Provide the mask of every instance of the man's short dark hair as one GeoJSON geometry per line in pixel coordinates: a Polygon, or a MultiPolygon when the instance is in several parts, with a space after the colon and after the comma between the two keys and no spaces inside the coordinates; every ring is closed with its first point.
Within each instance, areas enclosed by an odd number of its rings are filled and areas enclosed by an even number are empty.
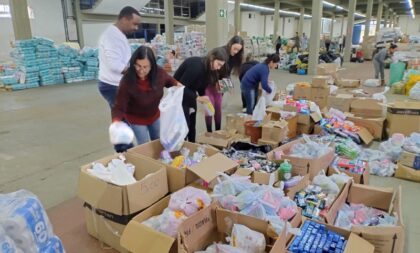
{"type": "Polygon", "coordinates": [[[123,18],[131,19],[133,16],[133,14],[140,16],[140,15],[139,11],[134,8],[130,6],[125,6],[120,12],[118,16],[118,20],[122,19],[123,18]]]}

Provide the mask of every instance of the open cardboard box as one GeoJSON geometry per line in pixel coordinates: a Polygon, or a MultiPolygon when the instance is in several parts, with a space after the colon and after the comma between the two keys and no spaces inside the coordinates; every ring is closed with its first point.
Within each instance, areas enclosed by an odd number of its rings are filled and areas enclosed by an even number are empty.
{"type": "MultiPolygon", "coordinates": [[[[184,168],[179,169],[167,164],[160,162],[160,154],[164,149],[159,140],[155,140],[135,147],[128,150],[128,153],[134,155],[148,158],[157,161],[166,167],[168,179],[169,192],[174,192],[182,188],[197,179],[197,177],[195,174],[184,168]]],[[[183,148],[184,147],[189,149],[191,154],[197,151],[197,150],[200,145],[198,144],[188,142],[184,142],[183,148]]],[[[220,152],[215,147],[206,146],[205,150],[206,156],[210,157],[220,152]]],[[[179,151],[171,153],[172,157],[179,155],[179,151]]]]}
{"type": "Polygon", "coordinates": [[[312,78],[312,82],[311,84],[313,88],[321,88],[328,87],[329,76],[313,76],[312,78]]]}
{"type": "MultiPolygon", "coordinates": [[[[296,112],[296,116],[292,117],[288,119],[284,119],[288,124],[288,138],[292,138],[291,139],[296,137],[297,126],[298,122],[298,116],[296,112]]],[[[268,107],[266,110],[267,113],[271,115],[271,120],[272,120],[276,121],[281,119],[281,112],[283,111],[282,108],[276,107],[268,107]]]]}
{"type": "MultiPolygon", "coordinates": [[[[135,171],[134,176],[137,182],[133,184],[125,186],[119,186],[102,180],[90,174],[87,170],[92,167],[92,163],[81,167],[81,172],[79,177],[78,196],[90,205],[97,209],[103,210],[116,215],[129,215],[135,213],[148,207],[160,199],[168,193],[167,174],[164,166],[154,161],[126,153],[125,155],[127,163],[132,163],[135,167],[135,171]]],[[[95,161],[106,166],[112,159],[118,158],[119,154],[117,154],[95,161]]]]}
{"type": "Polygon", "coordinates": [[[381,103],[381,101],[369,98],[359,98],[353,100],[350,107],[350,112],[356,116],[358,117],[369,118],[380,118],[384,116],[384,107],[381,103]]]}
{"type": "Polygon", "coordinates": [[[376,118],[369,118],[357,117],[351,114],[347,114],[347,120],[351,121],[356,124],[355,125],[366,128],[372,135],[375,140],[382,140],[383,138],[385,119],[384,117],[376,118]]]}
{"type": "Polygon", "coordinates": [[[337,87],[348,88],[356,88],[360,87],[361,83],[361,80],[353,79],[340,79],[336,80],[337,87]]]}
{"type": "Polygon", "coordinates": [[[278,240],[273,239],[277,236],[268,222],[256,218],[225,210],[222,209],[213,204],[190,217],[182,223],[179,229],[178,236],[178,253],[192,253],[197,251],[204,250],[210,245],[215,242],[221,242],[226,243],[226,236],[231,233],[234,224],[240,224],[265,235],[266,241],[266,252],[273,253],[279,253],[284,252],[285,244],[285,229],[278,240]]]}
{"type": "Polygon", "coordinates": [[[410,180],[416,182],[420,182],[420,170],[417,170],[411,167],[404,165],[399,162],[397,165],[397,169],[395,175],[395,177],[399,178],[404,179],[410,180]]]}
{"type": "Polygon", "coordinates": [[[322,156],[317,158],[303,158],[289,155],[291,149],[293,145],[304,142],[305,141],[301,138],[283,145],[275,149],[267,154],[267,159],[273,161],[280,163],[282,161],[287,159],[291,162],[292,168],[295,174],[302,175],[310,174],[310,179],[313,179],[320,171],[328,168],[334,158],[335,147],[330,147],[328,152],[322,156]],[[284,152],[283,153],[281,160],[276,160],[274,153],[278,151],[284,152]]]}
{"type": "Polygon", "coordinates": [[[420,101],[411,101],[407,102],[398,101],[388,104],[387,109],[388,113],[387,114],[387,119],[388,127],[387,125],[388,135],[390,136],[395,133],[401,133],[407,136],[414,132],[420,132],[420,101]]]}
{"type": "MultiPolygon", "coordinates": [[[[369,242],[356,234],[351,232],[331,225],[325,224],[324,224],[328,230],[335,232],[341,235],[347,239],[348,240],[346,246],[344,250],[344,253],[374,253],[375,249],[373,245],[369,242]]],[[[288,240],[287,247],[285,251],[285,252],[290,253],[291,253],[288,249],[289,247],[292,243],[295,238],[295,235],[288,240]]],[[[300,224],[303,226],[304,221],[307,220],[305,217],[303,217],[300,224]]],[[[322,223],[315,221],[314,222],[321,224],[323,224],[322,223]]]]}
{"type": "Polygon", "coordinates": [[[225,148],[229,147],[229,146],[234,139],[234,136],[226,131],[222,130],[218,130],[220,131],[211,132],[207,132],[197,136],[196,142],[198,143],[211,145],[217,148],[225,148]]]}
{"type": "Polygon", "coordinates": [[[403,150],[399,158],[399,160],[398,162],[403,165],[413,168],[417,170],[420,170],[420,154],[417,154],[403,150]]]}
{"type": "Polygon", "coordinates": [[[287,121],[281,120],[277,121],[269,121],[262,125],[262,135],[261,139],[265,140],[266,141],[271,141],[279,143],[283,141],[287,136],[288,129],[288,125],[287,121]]]}
{"type": "Polygon", "coordinates": [[[312,89],[311,87],[311,101],[315,102],[320,108],[321,109],[325,108],[327,106],[328,98],[328,97],[330,93],[330,89],[329,87],[325,87],[317,88],[313,87],[312,89]]]}
{"type": "Polygon", "coordinates": [[[252,120],[252,118],[251,116],[244,113],[238,113],[236,114],[230,114],[226,115],[226,130],[230,132],[231,131],[236,131],[240,134],[244,135],[245,133],[245,122],[252,120]]]}
{"type": "Polygon", "coordinates": [[[366,169],[365,169],[363,174],[357,174],[348,172],[350,171],[344,170],[345,171],[338,170],[334,168],[331,166],[330,165],[327,172],[327,176],[332,176],[330,175],[344,173],[349,176],[352,177],[354,182],[358,184],[363,184],[368,185],[369,183],[369,179],[370,171],[368,166],[366,169]]]}
{"type": "Polygon", "coordinates": [[[168,207],[171,195],[168,195],[133,218],[125,228],[120,241],[121,245],[127,250],[132,253],[177,253],[177,248],[176,239],[142,224],[142,222],[152,217],[163,213],[164,209],[168,207]]]}
{"type": "Polygon", "coordinates": [[[355,99],[353,95],[351,94],[338,94],[335,96],[329,96],[327,100],[327,107],[330,108],[334,108],[339,110],[343,112],[349,112],[350,110],[350,106],[353,100],[355,99]]]}
{"type": "Polygon", "coordinates": [[[375,252],[390,252],[403,253],[404,249],[404,236],[405,238],[404,226],[402,218],[401,199],[401,187],[396,191],[392,188],[375,187],[366,185],[356,184],[353,183],[348,189],[348,191],[340,195],[333,204],[327,215],[329,225],[334,223],[338,213],[344,203],[364,204],[366,206],[382,210],[392,214],[397,217],[398,221],[397,226],[392,227],[376,226],[378,227],[358,226],[354,225],[351,229],[351,232],[355,233],[375,246],[375,252]]]}

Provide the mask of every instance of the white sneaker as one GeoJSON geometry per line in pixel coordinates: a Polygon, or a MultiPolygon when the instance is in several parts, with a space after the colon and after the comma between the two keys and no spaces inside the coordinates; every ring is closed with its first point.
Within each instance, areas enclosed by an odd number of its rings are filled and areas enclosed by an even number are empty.
{"type": "Polygon", "coordinates": [[[246,108],[243,108],[242,111],[244,114],[246,112],[246,108]]]}

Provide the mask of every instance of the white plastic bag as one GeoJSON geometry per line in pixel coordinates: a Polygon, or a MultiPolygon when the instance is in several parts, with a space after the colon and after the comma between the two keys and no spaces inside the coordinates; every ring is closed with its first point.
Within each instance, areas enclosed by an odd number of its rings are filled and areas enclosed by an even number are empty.
{"type": "Polygon", "coordinates": [[[363,85],[369,87],[379,87],[381,84],[379,79],[369,79],[365,80],[365,81],[363,85]]]}
{"type": "Polygon", "coordinates": [[[383,92],[373,94],[372,97],[373,99],[378,100],[385,104],[387,103],[387,99],[385,95],[389,90],[391,88],[387,87],[386,87],[383,92]]]}
{"type": "Polygon", "coordinates": [[[120,122],[115,122],[110,125],[109,130],[110,142],[115,145],[120,144],[131,144],[133,141],[134,137],[134,133],[132,129],[124,122],[122,121],[118,121],[120,122]]]}
{"type": "Polygon", "coordinates": [[[261,97],[258,101],[258,102],[254,109],[252,117],[252,120],[258,121],[262,121],[266,115],[266,102],[264,97],[261,97]]]}
{"type": "Polygon", "coordinates": [[[420,82],[418,82],[414,85],[415,86],[411,88],[409,92],[409,96],[411,99],[420,100],[420,82]]]}
{"type": "Polygon", "coordinates": [[[267,106],[271,105],[275,96],[277,88],[275,82],[273,81],[269,81],[268,84],[272,91],[271,93],[267,93],[264,89],[262,92],[262,96],[265,98],[266,104],[267,106]]]}
{"type": "Polygon", "coordinates": [[[266,243],[265,238],[263,234],[259,232],[252,230],[245,226],[240,224],[234,224],[232,232],[231,245],[235,247],[241,248],[243,250],[248,253],[265,253],[266,243]]]}
{"type": "Polygon", "coordinates": [[[189,131],[188,127],[183,110],[182,104],[184,89],[186,87],[172,87],[168,89],[168,93],[161,101],[159,105],[161,126],[160,129],[160,139],[161,143],[165,149],[170,152],[174,151],[178,151],[183,147],[184,140],[187,135],[189,131]]]}

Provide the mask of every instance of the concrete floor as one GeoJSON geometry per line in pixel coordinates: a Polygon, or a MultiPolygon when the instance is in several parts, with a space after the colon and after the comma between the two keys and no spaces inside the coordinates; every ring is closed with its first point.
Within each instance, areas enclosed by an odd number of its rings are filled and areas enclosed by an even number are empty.
{"type": "MultiPolygon", "coordinates": [[[[76,193],[80,166],[113,153],[108,137],[108,128],[110,121],[110,114],[108,106],[98,92],[95,81],[82,83],[53,86],[15,92],[0,92],[0,175],[0,192],[9,192],[24,188],[30,190],[40,198],[47,209],[74,197],[76,193]]],[[[417,252],[420,247],[420,216],[418,212],[420,205],[418,198],[420,194],[420,184],[394,178],[387,178],[372,176],[371,184],[377,186],[396,187],[401,184],[403,191],[402,201],[403,207],[403,217],[406,228],[406,252],[417,252]]],[[[341,73],[344,78],[372,79],[373,67],[371,61],[361,64],[352,63],[345,65],[346,70],[341,73]]],[[[310,81],[310,76],[300,76],[280,70],[276,70],[271,73],[271,78],[276,81],[279,88],[284,89],[290,83],[300,81],[310,81]]],[[[225,95],[223,105],[223,113],[237,112],[241,110],[240,96],[238,84],[234,93],[225,95]]],[[[199,114],[198,119],[198,132],[205,131],[203,116],[199,114]]],[[[390,101],[407,99],[403,96],[387,95],[390,101]]]]}

